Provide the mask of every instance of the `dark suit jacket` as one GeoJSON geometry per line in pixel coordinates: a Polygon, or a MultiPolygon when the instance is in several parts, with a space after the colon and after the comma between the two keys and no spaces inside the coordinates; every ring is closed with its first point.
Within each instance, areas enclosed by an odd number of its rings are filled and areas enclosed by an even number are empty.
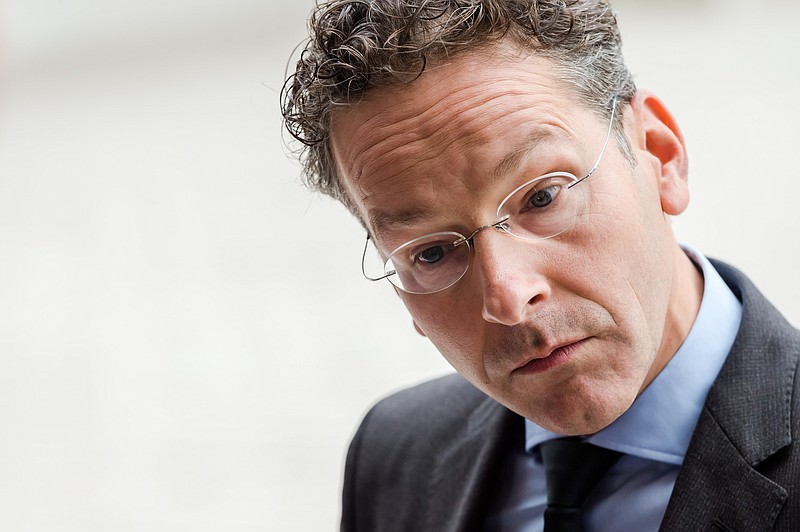
{"type": "MultiPolygon", "coordinates": [[[[800,398],[797,369],[800,352],[800,332],[792,327],[739,271],[717,261],[715,267],[743,304],[742,323],[733,347],[708,396],[676,483],[660,530],[682,532],[718,530],[745,532],[777,531],[800,532],[800,398]]],[[[353,440],[347,457],[343,496],[342,530],[348,532],[432,531],[437,532],[480,530],[498,486],[504,458],[523,449],[523,420],[454,374],[404,391],[383,400],[368,413],[353,440]]]]}

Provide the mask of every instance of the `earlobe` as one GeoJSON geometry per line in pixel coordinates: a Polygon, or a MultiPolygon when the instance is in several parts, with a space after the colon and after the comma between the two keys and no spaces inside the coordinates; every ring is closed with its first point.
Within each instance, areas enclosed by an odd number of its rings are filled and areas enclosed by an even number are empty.
{"type": "Polygon", "coordinates": [[[639,90],[634,96],[631,105],[636,123],[634,140],[637,148],[644,151],[653,157],[657,163],[658,168],[659,190],[662,209],[667,215],[677,215],[683,212],[689,204],[688,179],[688,159],[684,139],[675,119],[660,99],[650,92],[639,90]]]}
{"type": "Polygon", "coordinates": [[[417,321],[413,321],[413,324],[414,328],[417,332],[419,334],[424,337],[428,336],[424,333],[416,322],[417,321]]]}

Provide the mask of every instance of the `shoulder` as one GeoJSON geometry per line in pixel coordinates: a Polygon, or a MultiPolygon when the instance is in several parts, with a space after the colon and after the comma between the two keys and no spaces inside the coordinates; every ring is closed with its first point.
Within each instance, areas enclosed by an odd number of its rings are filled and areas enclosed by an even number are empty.
{"type": "MultiPolygon", "coordinates": [[[[727,264],[713,259],[712,263],[734,294],[742,302],[742,318],[739,330],[725,364],[717,377],[706,404],[717,417],[727,417],[728,423],[744,425],[749,430],[755,424],[774,425],[779,420],[788,419],[791,414],[787,409],[798,407],[800,384],[798,377],[798,367],[800,363],[800,331],[785,319],[780,313],[744,274],[727,264]],[[741,402],[744,397],[751,415],[758,419],[742,418],[743,406],[741,402]]],[[[777,440],[787,443],[788,434],[777,440]]]]}
{"type": "Polygon", "coordinates": [[[787,321],[783,316],[758,289],[748,277],[736,268],[722,261],[710,259],[714,267],[734,294],[742,302],[743,316],[737,342],[749,348],[757,347],[761,351],[766,352],[772,355],[786,358],[788,362],[796,365],[800,351],[800,331],[787,321]]]}
{"type": "Polygon", "coordinates": [[[378,402],[366,415],[352,441],[347,455],[343,487],[342,530],[432,530],[441,528],[423,525],[426,519],[447,514],[464,501],[465,478],[471,472],[479,485],[490,474],[497,457],[502,456],[504,447],[515,432],[518,418],[458,375],[450,375],[396,393],[378,402]]]}
{"type": "Polygon", "coordinates": [[[450,418],[458,418],[472,410],[479,403],[488,397],[458,374],[451,374],[396,392],[381,400],[372,408],[371,412],[390,417],[403,416],[411,413],[416,416],[421,413],[419,409],[424,408],[430,414],[438,414],[450,418]]]}
{"type": "Polygon", "coordinates": [[[786,320],[744,274],[727,264],[712,259],[712,263],[742,305],[742,321],[732,348],[709,393],[677,480],[663,526],[663,530],[686,530],[700,522],[713,519],[727,523],[737,530],[796,530],[800,519],[800,379],[797,374],[800,363],[800,332],[786,320]],[[732,508],[748,509],[732,513],[732,508]]]}
{"type": "Polygon", "coordinates": [[[427,441],[438,438],[457,437],[460,428],[467,420],[472,412],[484,401],[492,401],[488,397],[459,375],[452,374],[394,393],[375,404],[366,415],[354,440],[368,438],[378,445],[412,445],[420,439],[420,434],[424,434],[427,441]]]}

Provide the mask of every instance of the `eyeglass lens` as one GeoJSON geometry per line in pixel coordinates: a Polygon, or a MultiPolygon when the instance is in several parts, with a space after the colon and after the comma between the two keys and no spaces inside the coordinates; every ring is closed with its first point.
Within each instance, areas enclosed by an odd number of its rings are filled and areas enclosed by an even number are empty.
{"type": "MultiPolygon", "coordinates": [[[[558,172],[543,176],[526,183],[515,190],[502,202],[498,210],[498,218],[508,217],[508,221],[502,224],[502,229],[522,239],[537,240],[552,237],[570,228],[585,202],[585,194],[583,188],[568,189],[568,185],[578,180],[573,174],[558,172]]],[[[429,235],[410,241],[394,251],[386,261],[384,274],[399,288],[410,293],[423,294],[443,290],[458,281],[468,269],[470,258],[470,242],[457,232],[444,232],[429,235]]]]}

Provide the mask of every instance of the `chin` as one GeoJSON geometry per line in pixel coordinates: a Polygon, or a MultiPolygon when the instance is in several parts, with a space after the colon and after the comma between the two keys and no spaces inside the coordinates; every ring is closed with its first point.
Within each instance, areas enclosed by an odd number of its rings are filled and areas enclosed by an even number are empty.
{"type": "Polygon", "coordinates": [[[612,396],[576,401],[574,397],[566,404],[550,400],[539,408],[518,410],[512,409],[544,428],[554,433],[566,436],[588,435],[593,434],[607,427],[617,419],[629,408],[636,396],[635,394],[630,398],[626,397],[612,396]]]}
{"type": "Polygon", "coordinates": [[[557,434],[565,436],[582,436],[594,434],[605,428],[615,421],[619,417],[618,415],[608,416],[600,416],[593,414],[586,413],[586,415],[577,419],[560,416],[556,418],[550,418],[539,421],[534,419],[533,421],[548,430],[557,434]]]}

